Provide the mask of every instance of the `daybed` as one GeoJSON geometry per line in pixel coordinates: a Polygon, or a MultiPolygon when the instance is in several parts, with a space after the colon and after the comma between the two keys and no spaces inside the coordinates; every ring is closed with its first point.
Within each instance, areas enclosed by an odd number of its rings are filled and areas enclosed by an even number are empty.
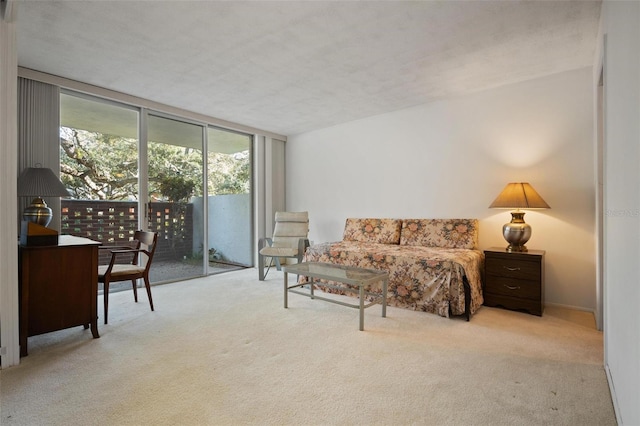
{"type": "MultiPolygon", "coordinates": [[[[483,303],[481,276],[484,255],[478,249],[478,221],[474,219],[372,219],[348,218],[346,222],[342,241],[314,245],[308,248],[303,261],[333,263],[373,269],[388,270],[390,275],[388,298],[388,305],[433,313],[446,317],[450,315],[466,315],[467,320],[483,303]]],[[[333,293],[348,294],[352,293],[318,286],[322,290],[333,293]]],[[[381,292],[380,288],[373,288],[373,292],[381,292]]],[[[300,281],[305,281],[307,277],[300,277],[300,281]]]]}

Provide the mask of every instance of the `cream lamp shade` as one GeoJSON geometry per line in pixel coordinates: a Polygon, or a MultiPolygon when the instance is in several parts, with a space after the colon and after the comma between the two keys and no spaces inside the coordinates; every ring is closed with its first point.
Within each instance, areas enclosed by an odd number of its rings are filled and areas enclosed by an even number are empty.
{"type": "Polygon", "coordinates": [[[51,169],[40,167],[29,167],[24,170],[18,178],[17,189],[18,196],[31,196],[35,197],[32,202],[23,212],[23,220],[30,221],[46,227],[51,221],[52,217],[52,212],[42,197],[55,197],[70,196],[64,185],[51,169]]]}
{"type": "Polygon", "coordinates": [[[515,211],[511,212],[512,218],[511,222],[503,225],[503,235],[505,239],[509,244],[505,251],[514,252],[527,252],[525,244],[530,239],[532,231],[530,226],[524,222],[524,213],[518,209],[549,209],[550,207],[528,182],[519,182],[508,184],[491,204],[488,208],[498,208],[515,209],[515,211]]]}

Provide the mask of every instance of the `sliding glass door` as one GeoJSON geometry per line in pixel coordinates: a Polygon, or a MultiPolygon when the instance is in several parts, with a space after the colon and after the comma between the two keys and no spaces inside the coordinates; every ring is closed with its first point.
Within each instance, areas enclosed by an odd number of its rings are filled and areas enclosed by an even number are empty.
{"type": "MultiPolygon", "coordinates": [[[[135,230],[140,229],[139,187],[138,146],[139,110],[120,104],[96,100],[92,98],[61,93],[60,98],[61,106],[60,149],[61,179],[72,196],[61,200],[61,233],[84,237],[101,242],[106,245],[125,245],[132,239],[135,230]]],[[[107,264],[110,258],[109,252],[100,254],[100,264],[107,264]]],[[[114,283],[113,289],[124,288],[124,284],[114,283]]]]}
{"type": "Polygon", "coordinates": [[[151,281],[184,279],[204,275],[204,221],[202,200],[203,188],[203,146],[204,130],[203,126],[149,114],[147,122],[148,135],[147,140],[148,189],[147,210],[149,229],[159,233],[159,242],[154,261],[157,265],[151,271],[151,281]]]}
{"type": "Polygon", "coordinates": [[[251,157],[252,136],[212,127],[209,127],[207,133],[207,143],[208,235],[209,273],[214,273],[226,270],[252,266],[253,258],[252,242],[251,157]]]}
{"type": "MultiPolygon", "coordinates": [[[[62,200],[62,229],[64,233],[90,238],[111,245],[128,244],[137,228],[158,232],[159,241],[151,271],[151,282],[174,281],[251,266],[253,261],[252,233],[251,158],[252,136],[193,122],[91,97],[66,92],[61,94],[61,121],[60,136],[61,178],[72,194],[71,198],[62,200]]],[[[100,259],[101,263],[109,262],[106,254],[100,259]]]]}

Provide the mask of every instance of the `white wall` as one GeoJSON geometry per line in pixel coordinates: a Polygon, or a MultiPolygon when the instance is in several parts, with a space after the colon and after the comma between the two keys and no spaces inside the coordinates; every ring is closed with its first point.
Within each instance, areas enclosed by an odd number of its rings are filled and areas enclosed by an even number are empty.
{"type": "Polygon", "coordinates": [[[604,85],[605,134],[604,143],[604,186],[605,206],[604,229],[604,271],[605,315],[604,325],[605,341],[605,362],[619,424],[640,425],[640,328],[638,320],[638,312],[640,305],[640,172],[638,168],[640,158],[640,2],[603,2],[603,30],[606,36],[604,71],[605,78],[604,85]]]}
{"type": "Polygon", "coordinates": [[[595,277],[593,111],[592,70],[585,68],[453,99],[449,99],[290,137],[287,144],[287,209],[310,211],[310,238],[316,242],[340,240],[346,217],[447,218],[480,218],[480,247],[506,246],[500,229],[511,217],[508,211],[487,209],[489,205],[508,182],[529,181],[550,206],[550,210],[526,212],[525,220],[534,228],[528,248],[546,250],[546,302],[592,310],[596,307],[595,277]]]}

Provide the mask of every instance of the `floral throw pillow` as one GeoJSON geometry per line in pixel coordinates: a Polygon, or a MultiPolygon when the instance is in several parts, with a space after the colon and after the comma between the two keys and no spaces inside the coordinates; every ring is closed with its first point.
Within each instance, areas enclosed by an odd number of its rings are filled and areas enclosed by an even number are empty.
{"type": "Polygon", "coordinates": [[[400,233],[402,221],[398,219],[348,218],[346,221],[343,237],[343,241],[354,241],[371,243],[390,244],[399,244],[400,238],[400,233]]]}
{"type": "Polygon", "coordinates": [[[478,219],[405,219],[402,224],[400,245],[434,247],[450,248],[473,249],[478,249],[478,219]]]}

